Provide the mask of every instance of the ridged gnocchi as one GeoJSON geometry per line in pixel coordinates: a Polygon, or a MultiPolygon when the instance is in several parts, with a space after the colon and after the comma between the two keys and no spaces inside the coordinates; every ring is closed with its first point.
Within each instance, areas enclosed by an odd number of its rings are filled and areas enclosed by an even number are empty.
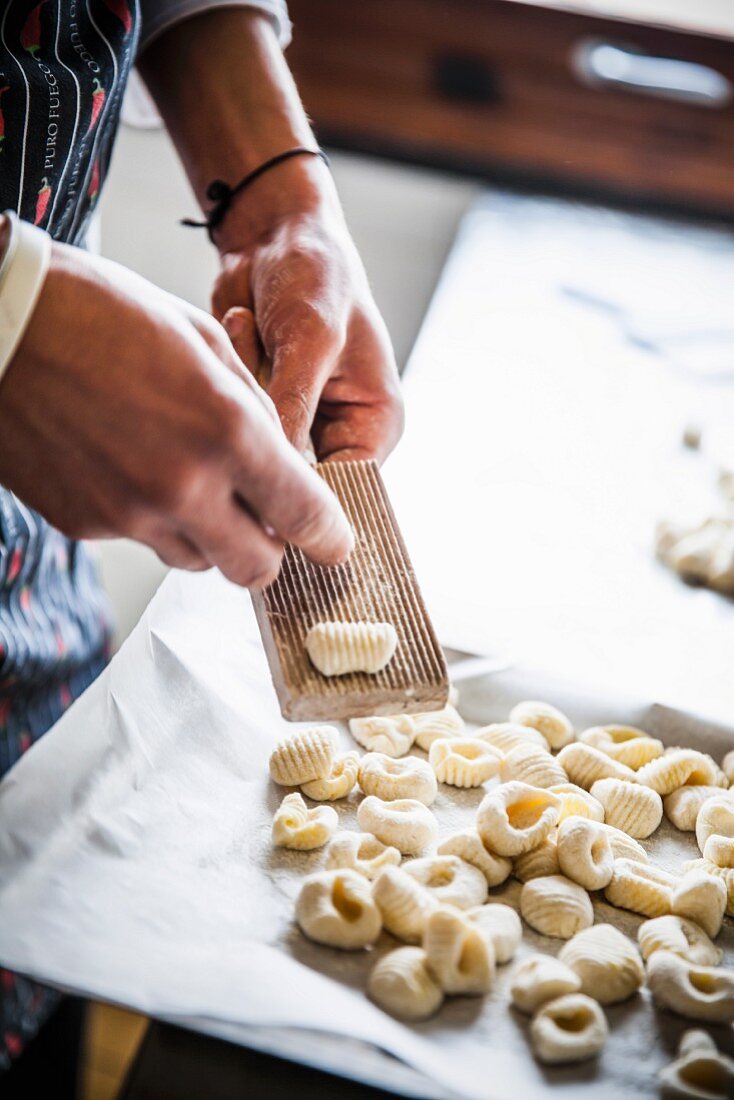
{"type": "Polygon", "coordinates": [[[513,876],[523,883],[535,878],[542,877],[561,873],[557,843],[557,831],[548,834],[538,846],[515,858],[513,865],[513,876]]]}
{"type": "Polygon", "coordinates": [[[478,995],[487,993],[491,987],[495,972],[495,961],[494,950],[490,939],[483,935],[479,927],[454,909],[447,907],[439,907],[428,916],[423,936],[423,946],[426,953],[428,967],[446,994],[478,995]]]}
{"type": "Polygon", "coordinates": [[[713,786],[720,785],[718,767],[710,757],[703,753],[689,749],[674,749],[640,768],[635,774],[638,782],[653,789],[663,797],[683,785],[704,785],[713,786]]]}
{"type": "Polygon", "coordinates": [[[674,887],[671,904],[672,913],[696,922],[710,937],[715,937],[720,930],[727,904],[727,888],[720,878],[710,873],[704,868],[697,868],[686,872],[683,877],[674,887]]]}
{"type": "Polygon", "coordinates": [[[624,858],[615,859],[613,876],[611,881],[605,890],[605,897],[612,905],[633,911],[648,917],[657,917],[671,912],[673,891],[677,881],[671,874],[656,866],[624,858]]]}
{"type": "Polygon", "coordinates": [[[725,795],[706,800],[701,807],[695,825],[696,839],[702,853],[706,842],[711,835],[718,835],[724,837],[734,838],[734,800],[725,795]]]}
{"type": "Polygon", "coordinates": [[[636,728],[622,725],[606,725],[589,728],[579,735],[579,740],[598,749],[624,765],[635,770],[664,754],[664,747],[661,741],[636,728]]]}
{"type": "Polygon", "coordinates": [[[423,888],[414,878],[406,874],[402,868],[388,867],[379,874],[373,884],[373,897],[382,915],[384,927],[395,936],[407,943],[414,944],[421,942],[426,920],[428,916],[438,904],[428,891],[423,888]]]}
{"type": "Polygon", "coordinates": [[[421,750],[428,752],[434,740],[463,736],[465,729],[465,722],[453,705],[450,703],[440,711],[417,714],[412,716],[414,725],[416,743],[421,750]]]}
{"type": "Polygon", "coordinates": [[[611,880],[614,868],[614,858],[609,836],[599,823],[582,817],[570,817],[560,824],[557,834],[557,849],[559,866],[562,874],[587,890],[598,890],[606,886],[611,880]]]}
{"type": "Polygon", "coordinates": [[[678,829],[682,831],[695,831],[696,821],[702,805],[709,799],[723,794],[721,788],[706,785],[681,786],[663,798],[664,813],[670,822],[678,829]]]}
{"type": "Polygon", "coordinates": [[[400,799],[390,802],[385,802],[374,796],[367,796],[361,803],[358,809],[358,823],[363,831],[371,833],[386,845],[395,847],[404,855],[418,855],[435,844],[438,836],[438,824],[434,815],[424,804],[414,799],[400,799]]]}
{"type": "Polygon", "coordinates": [[[354,672],[375,674],[385,668],[394,655],[399,640],[393,624],[385,622],[348,622],[330,621],[317,623],[308,630],[305,641],[305,647],[311,662],[317,670],[327,677],[338,676],[354,672]]]}
{"type": "Polygon", "coordinates": [[[516,780],[538,788],[547,788],[568,783],[568,778],[555,757],[540,748],[521,744],[512,749],[502,758],[500,773],[503,782],[516,780]]]}
{"type": "Polygon", "coordinates": [[[352,950],[368,946],[376,941],[382,928],[382,920],[379,909],[373,899],[370,884],[363,876],[349,869],[321,871],[306,878],[301,889],[296,906],[296,920],[306,936],[318,943],[346,950],[352,950]]]}
{"type": "Polygon", "coordinates": [[[595,781],[590,792],[604,807],[605,822],[619,829],[634,838],[647,838],[659,827],[663,814],[663,805],[661,796],[649,787],[637,783],[611,778],[595,781]]]}
{"type": "Polygon", "coordinates": [[[269,773],[274,782],[283,786],[300,786],[311,781],[323,779],[330,775],[338,744],[338,731],[333,727],[324,725],[298,731],[277,743],[269,758],[269,773]]]}
{"type": "Polygon", "coordinates": [[[661,1093],[668,1100],[729,1100],[734,1094],[734,1061],[719,1051],[709,1035],[701,1031],[688,1031],[681,1037],[677,1059],[663,1068],[658,1075],[661,1093]]]}
{"type": "Polygon", "coordinates": [[[594,917],[591,901],[586,890],[562,874],[533,879],[524,884],[520,896],[520,911],[522,918],[535,930],[551,938],[569,939],[582,929],[592,926],[594,917]]]}
{"type": "Polygon", "coordinates": [[[428,891],[438,904],[451,905],[461,909],[468,909],[482,904],[487,896],[487,882],[481,871],[457,856],[451,855],[439,855],[431,857],[411,860],[403,865],[403,871],[428,891]]]}
{"type": "Polygon", "coordinates": [[[544,954],[535,954],[522,959],[513,972],[510,988],[512,1003],[521,1012],[532,1015],[544,1004],[561,996],[581,991],[581,980],[577,974],[557,958],[544,954]]]}
{"type": "Polygon", "coordinates": [[[683,868],[685,872],[700,871],[717,878],[724,884],[727,892],[727,904],[725,912],[730,916],[734,916],[734,868],[721,867],[705,859],[684,862],[683,868]]]}
{"type": "Polygon", "coordinates": [[[350,733],[359,744],[370,752],[379,752],[394,758],[402,757],[408,753],[415,740],[415,729],[412,717],[407,714],[387,717],[374,716],[352,719],[349,722],[350,733]]]}
{"type": "Polygon", "coordinates": [[[338,827],[338,816],[334,808],[322,806],[309,809],[300,794],[293,793],[286,796],[275,813],[272,826],[272,839],[275,846],[304,851],[312,850],[322,847],[331,839],[338,827]]]}
{"type": "Polygon", "coordinates": [[[434,802],[437,791],[437,782],[432,768],[423,760],[415,756],[408,756],[401,759],[395,759],[383,753],[372,752],[363,756],[359,765],[358,777],[359,785],[365,794],[375,796],[383,801],[392,801],[404,799],[414,799],[429,807],[434,802]]]}
{"type": "Polygon", "coordinates": [[[477,925],[485,936],[492,941],[496,962],[500,964],[506,963],[513,958],[522,940],[522,926],[520,918],[513,908],[503,903],[492,902],[467,911],[465,916],[477,925]]]}
{"type": "Polygon", "coordinates": [[[518,703],[511,711],[509,717],[510,722],[529,727],[535,729],[543,735],[552,750],[559,750],[575,739],[574,727],[568,718],[559,710],[551,704],[540,701],[529,700],[518,703]]]}
{"type": "Polygon", "coordinates": [[[575,784],[566,782],[549,787],[548,789],[559,797],[563,804],[559,820],[559,824],[569,817],[574,816],[585,817],[600,822],[604,822],[604,809],[600,802],[587,791],[575,784]]]}
{"type": "Polygon", "coordinates": [[[361,833],[349,831],[344,831],[337,834],[331,842],[326,854],[326,868],[331,869],[339,869],[348,868],[356,871],[372,881],[388,866],[399,866],[402,861],[401,853],[395,848],[385,845],[370,833],[361,833]]]}
{"type": "Polygon", "coordinates": [[[429,762],[439,782],[461,788],[473,788],[478,787],[498,774],[502,760],[501,754],[489,745],[475,738],[454,737],[449,739],[437,739],[432,742],[429,752],[429,762]]]}
{"type": "Polygon", "coordinates": [[[581,991],[604,1005],[614,1004],[628,999],[644,984],[645,970],[636,945],[611,924],[601,923],[581,931],[562,947],[558,958],[575,972],[581,980],[581,991]]]}
{"type": "Polygon", "coordinates": [[[439,855],[452,855],[457,856],[478,869],[484,874],[488,886],[493,887],[501,884],[508,878],[512,870],[512,862],[508,858],[496,855],[486,849],[476,829],[469,828],[453,834],[438,844],[437,851],[439,855]]]}
{"type": "Polygon", "coordinates": [[[444,998],[440,985],[428,970],[426,953],[422,948],[409,946],[396,949],[383,956],[373,967],[368,980],[368,991],[375,1003],[393,1015],[402,1019],[416,1021],[430,1018],[440,1007],[444,998]]]}
{"type": "Polygon", "coordinates": [[[634,782],[636,773],[630,768],[591,745],[578,741],[566,746],[558,755],[557,760],[564,770],[569,781],[587,790],[591,790],[594,783],[600,779],[609,778],[625,779],[634,782]]]}
{"type": "Polygon", "coordinates": [[[504,754],[510,751],[518,745],[531,745],[549,751],[549,746],[545,737],[539,732],[531,727],[508,722],[494,723],[481,728],[474,732],[475,737],[491,745],[504,754]]]}
{"type": "Polygon", "coordinates": [[[682,1016],[714,1023],[731,1023],[734,1019],[734,970],[697,965],[689,962],[680,956],[661,950],[653,953],[647,964],[647,984],[656,1003],[682,1016]]]}
{"type": "Polygon", "coordinates": [[[706,839],[703,850],[704,859],[720,868],[734,868],[734,838],[724,836],[717,834],[712,834],[706,839]]]}
{"type": "Polygon", "coordinates": [[[538,1011],[530,1025],[530,1036],[535,1055],[542,1062],[548,1064],[573,1063],[587,1060],[596,1056],[604,1047],[608,1034],[608,1027],[603,1011],[596,1001],[580,993],[566,995],[549,1002],[538,1011]]]}
{"type": "Polygon", "coordinates": [[[638,927],[638,942],[643,959],[647,960],[655,951],[664,950],[680,956],[690,963],[706,966],[718,966],[722,959],[723,953],[696,923],[679,916],[671,914],[645,921],[638,927]]]}
{"type": "Polygon", "coordinates": [[[612,850],[615,859],[627,859],[643,863],[647,863],[649,859],[646,851],[642,845],[621,830],[604,822],[602,826],[609,837],[612,850]]]}
{"type": "Polygon", "coordinates": [[[355,786],[357,779],[359,764],[359,754],[355,751],[350,751],[336,758],[328,776],[302,784],[302,792],[315,801],[332,801],[346,797],[355,786]]]}
{"type": "Polygon", "coordinates": [[[477,817],[477,830],[485,846],[501,855],[511,857],[520,855],[539,845],[557,823],[561,809],[561,800],[547,790],[533,787],[518,781],[510,781],[488,792],[479,807],[477,817]]]}

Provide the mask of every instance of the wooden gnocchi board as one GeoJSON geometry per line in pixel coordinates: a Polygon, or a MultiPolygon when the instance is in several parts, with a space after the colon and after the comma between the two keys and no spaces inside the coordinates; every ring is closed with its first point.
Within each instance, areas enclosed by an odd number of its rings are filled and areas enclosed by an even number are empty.
{"type": "Polygon", "coordinates": [[[279,578],[267,588],[252,597],[272,677],[283,716],[293,721],[338,719],[377,714],[411,713],[442,708],[448,697],[448,678],[445,660],[426,609],[416,578],[376,463],[368,461],[319,464],[317,471],[337,496],[355,533],[355,547],[347,563],[327,569],[310,562],[298,548],[287,545],[279,578]],[[396,652],[387,666],[377,674],[354,673],[326,678],[310,663],[304,643],[309,628],[321,621],[352,621],[391,622],[399,636],[396,652]]]}

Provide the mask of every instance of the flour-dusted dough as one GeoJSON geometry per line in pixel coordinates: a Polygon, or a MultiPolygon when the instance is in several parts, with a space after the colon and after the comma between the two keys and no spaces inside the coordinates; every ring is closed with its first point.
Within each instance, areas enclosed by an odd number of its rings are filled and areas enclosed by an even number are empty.
{"type": "Polygon", "coordinates": [[[501,855],[511,857],[520,855],[538,846],[558,822],[562,806],[561,799],[544,789],[534,787],[518,781],[509,781],[488,792],[479,807],[477,817],[477,829],[485,846],[501,855]]]}
{"type": "Polygon", "coordinates": [[[589,791],[596,781],[605,778],[616,778],[634,781],[636,772],[593,746],[583,742],[577,741],[566,746],[558,755],[557,760],[566,773],[569,781],[589,791]]]}
{"type": "Polygon", "coordinates": [[[512,862],[508,858],[496,855],[487,849],[483,843],[476,829],[469,828],[451,835],[439,844],[437,850],[439,855],[455,855],[482,871],[489,887],[498,886],[508,878],[512,870],[512,862]]]}
{"type": "Polygon", "coordinates": [[[449,703],[441,711],[420,713],[412,716],[414,726],[416,743],[421,750],[428,752],[434,740],[463,736],[465,729],[464,720],[453,705],[449,703]]]}
{"type": "Polygon", "coordinates": [[[423,945],[427,958],[427,965],[445,993],[456,995],[478,995],[487,993],[491,987],[495,973],[495,955],[491,940],[483,934],[479,926],[451,907],[443,906],[438,908],[428,916],[423,936],[423,945]]]}
{"type": "Polygon", "coordinates": [[[625,832],[634,838],[647,838],[659,827],[663,814],[663,805],[661,795],[647,786],[625,780],[607,778],[594,782],[590,792],[604,806],[605,822],[625,832]]]}
{"type": "Polygon", "coordinates": [[[331,839],[338,827],[338,816],[334,808],[322,806],[309,809],[300,794],[293,793],[286,796],[274,816],[272,827],[272,838],[274,845],[290,849],[306,851],[322,847],[331,839]]]}
{"type": "Polygon", "coordinates": [[[557,834],[557,850],[560,869],[563,874],[587,890],[597,890],[606,886],[611,880],[614,868],[614,857],[608,833],[601,827],[601,823],[582,817],[571,817],[560,823],[557,834]]]}
{"type": "Polygon", "coordinates": [[[605,818],[604,809],[600,802],[587,791],[573,783],[567,782],[551,786],[549,790],[561,799],[563,804],[559,821],[559,825],[567,818],[573,816],[585,817],[602,823],[605,818]]]}
{"type": "Polygon", "coordinates": [[[520,744],[509,750],[502,760],[501,769],[501,777],[503,781],[517,780],[538,788],[549,788],[559,785],[564,785],[569,781],[566,773],[554,756],[540,748],[525,744],[520,744]]]}
{"type": "Polygon", "coordinates": [[[677,883],[676,877],[656,866],[625,858],[615,860],[612,880],[605,890],[605,897],[612,905],[633,911],[647,917],[657,917],[671,912],[673,892],[677,883]]]}
{"type": "Polygon", "coordinates": [[[604,830],[607,832],[615,859],[626,859],[644,863],[648,862],[649,858],[644,847],[635,840],[619,829],[607,823],[603,823],[604,830]]]}
{"type": "Polygon", "coordinates": [[[359,765],[359,754],[355,751],[350,751],[336,758],[328,776],[302,784],[302,792],[315,801],[333,801],[346,797],[356,785],[359,765]]]}
{"type": "Polygon", "coordinates": [[[548,876],[561,873],[558,851],[557,830],[548,834],[538,846],[515,858],[513,862],[513,874],[520,882],[525,883],[535,878],[548,876]]]}
{"type": "Polygon", "coordinates": [[[399,948],[383,956],[372,969],[368,982],[368,991],[375,1003],[393,1015],[402,1019],[417,1021],[429,1018],[441,1007],[444,997],[441,987],[428,969],[426,952],[422,948],[409,946],[399,948]]]}
{"type": "Polygon", "coordinates": [[[660,1005],[680,1015],[713,1023],[732,1023],[734,1019],[734,970],[696,965],[675,954],[661,950],[653,953],[647,964],[647,983],[655,1001],[660,1005]]]}
{"type": "Polygon", "coordinates": [[[696,964],[706,966],[718,966],[723,958],[723,953],[697,924],[685,918],[670,914],[642,922],[638,930],[638,942],[643,959],[647,960],[655,951],[662,950],[679,955],[687,961],[696,964]]]}
{"type": "Polygon", "coordinates": [[[439,904],[455,906],[460,909],[468,909],[482,904],[487,896],[487,882],[482,872],[456,855],[438,855],[435,856],[411,860],[403,865],[403,870],[425,888],[439,904]]]}
{"type": "Polygon", "coordinates": [[[359,785],[365,794],[375,796],[384,801],[393,801],[403,799],[414,799],[429,807],[434,802],[437,791],[437,783],[433,770],[428,763],[415,756],[411,756],[395,759],[385,754],[374,752],[363,756],[359,766],[359,785]]]}
{"type": "Polygon", "coordinates": [[[465,912],[466,917],[477,924],[483,934],[491,940],[497,963],[502,964],[509,962],[514,956],[522,940],[522,926],[520,918],[513,908],[503,903],[491,902],[465,912]]]}
{"type": "Polygon", "coordinates": [[[697,816],[695,829],[698,846],[702,852],[709,837],[713,835],[734,838],[734,800],[723,793],[721,796],[705,801],[701,807],[697,816]]]}
{"type": "Polygon", "coordinates": [[[424,804],[414,799],[401,799],[390,802],[385,802],[374,796],[367,796],[360,805],[357,814],[360,828],[374,835],[385,844],[397,848],[403,855],[418,855],[435,844],[438,836],[438,824],[436,818],[424,804]]]}
{"type": "Polygon", "coordinates": [[[674,888],[671,903],[672,913],[696,922],[710,937],[715,937],[720,930],[727,904],[727,887],[718,876],[711,874],[706,868],[697,868],[686,872],[674,888]]]}
{"type": "Polygon", "coordinates": [[[552,875],[531,880],[523,885],[520,897],[520,912],[523,918],[535,931],[552,938],[569,939],[583,929],[591,926],[594,918],[591,901],[585,889],[563,875],[552,875]]]}
{"type": "Polygon", "coordinates": [[[402,861],[401,853],[395,848],[385,845],[370,833],[361,833],[349,831],[343,831],[334,836],[327,850],[326,857],[326,868],[331,869],[348,868],[356,871],[370,880],[375,879],[380,872],[389,866],[399,866],[402,861]]]}
{"type": "Polygon", "coordinates": [[[580,992],[560,997],[544,1005],[535,1016],[530,1025],[530,1037],[536,1057],[543,1063],[550,1064],[575,1063],[595,1057],[604,1047],[608,1033],[608,1026],[603,1012],[598,1003],[580,992]]]}
{"type": "Polygon", "coordinates": [[[498,750],[476,738],[462,737],[454,737],[446,739],[436,739],[431,744],[429,752],[429,761],[439,782],[461,788],[473,788],[478,787],[499,773],[503,758],[498,750]]]}
{"type": "Polygon", "coordinates": [[[491,745],[504,753],[508,752],[519,744],[530,745],[549,751],[549,746],[545,737],[534,728],[516,723],[505,722],[490,724],[475,731],[473,736],[491,745]]]}
{"type": "Polygon", "coordinates": [[[350,733],[361,746],[372,752],[379,752],[394,758],[399,758],[408,753],[415,740],[415,729],[413,718],[407,715],[389,716],[390,717],[376,716],[365,717],[349,720],[350,733]]]}
{"type": "Polygon", "coordinates": [[[663,797],[664,812],[669,821],[678,829],[684,831],[694,831],[698,815],[703,804],[711,798],[720,796],[724,793],[720,787],[706,785],[682,786],[663,797]]]}
{"type": "Polygon", "coordinates": [[[330,775],[338,744],[338,732],[334,727],[323,725],[296,732],[278,743],[269,758],[269,773],[274,782],[283,786],[298,786],[316,780],[323,779],[330,775]]]}
{"type": "Polygon", "coordinates": [[[510,713],[509,718],[510,722],[530,727],[541,733],[545,738],[550,748],[554,750],[559,750],[574,740],[575,736],[574,728],[568,717],[554,706],[546,702],[529,700],[517,704],[510,713]]]}
{"type": "Polygon", "coordinates": [[[355,871],[345,869],[323,871],[309,876],[304,882],[296,904],[296,919],[304,934],[316,942],[341,949],[352,950],[368,946],[376,941],[382,928],[382,920],[380,911],[373,898],[370,884],[366,878],[355,871]]]}
{"type": "Polygon", "coordinates": [[[661,1095],[668,1100],[730,1100],[734,1095],[734,1061],[719,1051],[714,1041],[706,1032],[690,1030],[684,1033],[680,1041],[677,1058],[659,1072],[661,1095]]]}
{"type": "Polygon", "coordinates": [[[356,672],[375,674],[385,668],[395,653],[398,642],[397,632],[392,624],[384,622],[332,622],[320,622],[310,628],[306,636],[305,645],[309,658],[316,669],[324,675],[330,677],[356,672]]]}
{"type": "Polygon", "coordinates": [[[621,1002],[632,996],[644,984],[645,972],[636,944],[611,924],[603,923],[580,931],[560,951],[558,958],[572,969],[580,978],[582,992],[606,1005],[621,1002]]]}
{"type": "Polygon", "coordinates": [[[634,773],[638,782],[650,787],[663,797],[683,785],[695,785],[722,786],[720,780],[725,778],[716,764],[710,756],[696,750],[686,749],[674,749],[647,764],[634,773]]]}
{"type": "Polygon", "coordinates": [[[513,972],[510,990],[513,1005],[521,1012],[531,1015],[548,1002],[564,995],[579,992],[581,988],[581,979],[572,969],[558,959],[546,954],[534,954],[522,959],[513,972]]]}
{"type": "Polygon", "coordinates": [[[664,754],[664,747],[661,741],[636,728],[622,725],[607,725],[588,728],[579,735],[579,740],[596,748],[623,764],[635,770],[664,754]]]}
{"type": "Polygon", "coordinates": [[[373,897],[381,912],[385,928],[399,939],[412,944],[420,943],[428,915],[437,907],[438,903],[431,894],[412,877],[406,874],[402,868],[388,867],[377,876],[373,886],[373,897]]]}

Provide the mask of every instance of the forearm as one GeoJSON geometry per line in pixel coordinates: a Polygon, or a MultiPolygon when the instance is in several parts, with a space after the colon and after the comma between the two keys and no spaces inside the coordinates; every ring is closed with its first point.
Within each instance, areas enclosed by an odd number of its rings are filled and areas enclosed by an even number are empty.
{"type": "MultiPolygon", "coordinates": [[[[178,24],[152,43],[141,59],[140,68],[174,142],[202,208],[207,209],[206,187],[215,178],[234,184],[272,156],[297,145],[317,146],[296,88],[270,22],[258,12],[244,8],[216,9],[178,24]]],[[[258,179],[234,204],[217,234],[217,242],[223,249],[245,247],[290,214],[317,209],[322,203],[337,203],[327,168],[317,158],[300,157],[284,163],[258,179]]]]}

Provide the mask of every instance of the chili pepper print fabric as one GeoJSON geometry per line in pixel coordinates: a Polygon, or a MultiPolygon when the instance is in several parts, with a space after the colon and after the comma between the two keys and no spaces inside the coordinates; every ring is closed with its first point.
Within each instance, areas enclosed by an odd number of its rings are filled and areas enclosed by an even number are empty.
{"type": "MultiPolygon", "coordinates": [[[[0,5],[0,209],[14,208],[22,218],[45,229],[57,240],[81,246],[109,164],[125,86],[135,56],[139,23],[137,0],[8,0],[0,5]]],[[[108,658],[111,616],[88,548],[65,537],[0,485],[0,776],[50,727],[101,671],[108,658]]],[[[58,1003],[58,993],[0,968],[0,1073],[16,1059],[58,1003]]]]}

